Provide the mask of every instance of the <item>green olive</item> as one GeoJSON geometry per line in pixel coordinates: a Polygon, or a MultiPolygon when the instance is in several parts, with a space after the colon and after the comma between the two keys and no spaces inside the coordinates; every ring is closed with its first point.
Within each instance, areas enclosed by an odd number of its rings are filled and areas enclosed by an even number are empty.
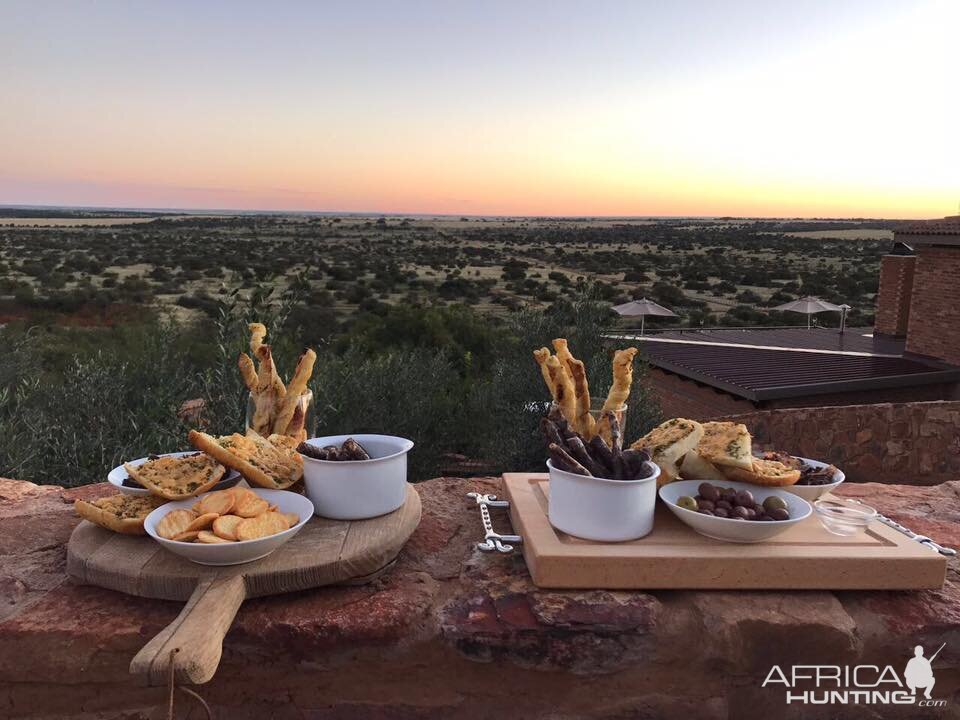
{"type": "Polygon", "coordinates": [[[769,513],[776,509],[780,509],[787,510],[787,504],[780,496],[771,495],[764,499],[763,503],[763,507],[766,512],[769,513]]]}
{"type": "Polygon", "coordinates": [[[682,496],[677,499],[676,504],[677,506],[687,510],[696,511],[698,510],[698,504],[696,500],[692,497],[688,496],[682,496]]]}

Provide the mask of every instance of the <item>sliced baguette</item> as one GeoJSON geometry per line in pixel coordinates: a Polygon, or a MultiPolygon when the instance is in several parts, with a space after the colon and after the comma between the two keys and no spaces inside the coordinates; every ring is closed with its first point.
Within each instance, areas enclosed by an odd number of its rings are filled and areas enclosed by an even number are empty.
{"type": "Polygon", "coordinates": [[[674,418],[663,423],[632,444],[631,449],[645,449],[651,454],[653,462],[661,467],[661,474],[658,480],[658,485],[664,485],[680,477],[679,461],[700,442],[704,432],[699,422],[682,418],[674,418]]]}
{"type": "Polygon", "coordinates": [[[746,425],[730,422],[707,422],[703,424],[704,434],[697,447],[699,454],[714,465],[728,467],[737,467],[748,471],[752,469],[753,462],[751,437],[746,425]]]}
{"type": "Polygon", "coordinates": [[[688,452],[683,456],[680,468],[680,474],[683,479],[690,480],[723,481],[727,478],[717,467],[700,455],[698,451],[695,449],[688,452]]]}
{"type": "Polygon", "coordinates": [[[145,535],[144,521],[148,514],[166,502],[158,496],[137,496],[118,494],[91,501],[75,500],[74,509],[80,517],[108,530],[125,535],[145,535]]]}
{"type": "Polygon", "coordinates": [[[184,499],[198,495],[212,488],[222,479],[226,472],[226,467],[202,452],[186,456],[165,456],[150,460],[138,466],[130,463],[123,464],[125,469],[130,477],[156,495],[171,500],[184,499]]]}
{"type": "Polygon", "coordinates": [[[218,438],[192,429],[188,436],[190,443],[195,447],[229,468],[235,469],[252,484],[269,489],[287,489],[303,477],[302,459],[295,449],[296,440],[289,437],[289,442],[279,441],[276,436],[269,436],[274,440],[278,440],[276,444],[251,431],[247,436],[236,433],[218,438]]]}

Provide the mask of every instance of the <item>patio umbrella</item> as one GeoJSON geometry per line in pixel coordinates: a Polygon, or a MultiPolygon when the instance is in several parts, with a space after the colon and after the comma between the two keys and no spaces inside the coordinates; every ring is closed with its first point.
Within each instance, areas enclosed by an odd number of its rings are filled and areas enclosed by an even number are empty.
{"type": "Polygon", "coordinates": [[[810,329],[810,316],[817,313],[831,311],[842,311],[841,306],[828,302],[812,296],[808,296],[803,298],[780,305],[771,309],[775,310],[788,311],[800,313],[807,315],[807,328],[810,329]]]}
{"type": "Polygon", "coordinates": [[[612,309],[620,315],[628,317],[641,316],[641,337],[644,332],[645,316],[650,315],[654,316],[677,317],[674,312],[656,303],[645,298],[641,298],[627,303],[615,306],[612,309]]]}

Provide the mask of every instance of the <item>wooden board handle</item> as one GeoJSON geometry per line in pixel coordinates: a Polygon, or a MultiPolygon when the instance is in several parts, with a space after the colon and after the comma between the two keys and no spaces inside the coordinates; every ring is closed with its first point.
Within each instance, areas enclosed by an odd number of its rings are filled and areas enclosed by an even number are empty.
{"type": "Polygon", "coordinates": [[[131,662],[130,673],[139,676],[150,686],[168,685],[170,679],[170,664],[173,663],[175,683],[201,684],[210,680],[216,672],[221,657],[223,639],[246,595],[245,581],[241,574],[218,576],[200,582],[176,619],[144,646],[131,662]]]}

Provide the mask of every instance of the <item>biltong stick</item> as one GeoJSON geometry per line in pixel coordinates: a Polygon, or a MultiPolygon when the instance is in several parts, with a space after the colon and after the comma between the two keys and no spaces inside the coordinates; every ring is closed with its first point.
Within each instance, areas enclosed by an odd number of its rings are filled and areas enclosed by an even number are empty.
{"type": "Polygon", "coordinates": [[[560,433],[556,423],[545,417],[542,418],[540,423],[541,431],[548,445],[554,443],[562,447],[564,444],[564,440],[560,433]]]}
{"type": "Polygon", "coordinates": [[[613,455],[610,449],[606,444],[602,437],[598,434],[591,439],[588,444],[588,450],[597,463],[603,466],[607,477],[611,477],[614,469],[614,460],[613,455]]]}
{"type": "Polygon", "coordinates": [[[595,477],[602,477],[606,474],[601,466],[595,462],[588,452],[581,437],[577,436],[578,437],[568,438],[566,442],[567,449],[571,456],[578,461],[595,477]]]}
{"type": "Polygon", "coordinates": [[[575,474],[587,476],[591,476],[590,472],[570,455],[567,451],[555,443],[551,443],[548,448],[550,457],[554,465],[559,469],[575,474]]]}

